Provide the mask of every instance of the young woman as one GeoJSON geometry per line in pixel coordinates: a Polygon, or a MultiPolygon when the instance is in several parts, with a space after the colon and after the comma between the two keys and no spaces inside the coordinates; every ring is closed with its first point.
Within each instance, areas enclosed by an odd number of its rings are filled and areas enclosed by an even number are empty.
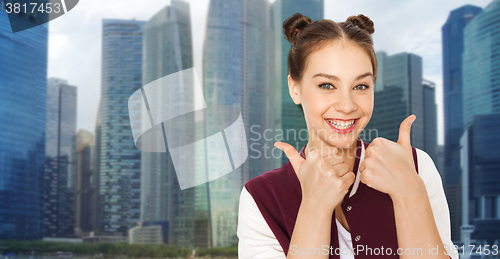
{"type": "Polygon", "coordinates": [[[294,102],[303,108],[310,140],[299,153],[292,145],[277,141],[275,146],[285,152],[290,161],[280,168],[265,173],[248,181],[241,192],[237,235],[239,239],[238,258],[459,258],[451,240],[449,212],[440,176],[431,158],[425,151],[412,147],[410,141],[410,128],[417,116],[411,115],[400,124],[398,143],[379,137],[368,144],[363,142],[359,135],[372,117],[374,101],[374,88],[377,75],[377,65],[371,35],[374,31],[373,22],[364,15],[351,16],[344,22],[337,23],[327,19],[314,22],[309,18],[297,13],[288,18],[283,25],[285,37],[292,44],[288,58],[288,78],[289,92],[294,102]]]}

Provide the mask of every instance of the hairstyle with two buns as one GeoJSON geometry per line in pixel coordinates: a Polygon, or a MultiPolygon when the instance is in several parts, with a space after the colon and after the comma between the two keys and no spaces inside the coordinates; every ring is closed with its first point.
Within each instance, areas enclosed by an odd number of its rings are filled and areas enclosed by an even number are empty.
{"type": "Polygon", "coordinates": [[[296,13],[284,21],[283,26],[283,30],[285,37],[292,45],[289,52],[288,59],[288,72],[293,80],[300,81],[305,69],[306,60],[309,54],[320,49],[333,40],[343,40],[349,43],[357,44],[365,51],[370,58],[373,70],[373,80],[376,81],[377,73],[377,62],[373,45],[372,35],[374,32],[374,24],[371,19],[362,14],[348,17],[345,22],[335,22],[329,19],[325,19],[313,22],[309,17],[304,16],[300,13],[296,13]]]}

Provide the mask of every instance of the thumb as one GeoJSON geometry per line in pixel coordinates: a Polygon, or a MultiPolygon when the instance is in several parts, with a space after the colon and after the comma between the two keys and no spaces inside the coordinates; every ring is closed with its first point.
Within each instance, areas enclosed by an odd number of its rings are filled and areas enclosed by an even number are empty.
{"type": "Polygon", "coordinates": [[[405,147],[406,148],[411,148],[411,140],[410,142],[411,136],[410,138],[411,128],[413,123],[416,118],[416,116],[414,115],[410,115],[401,123],[399,131],[399,135],[397,143],[405,147]]]}
{"type": "Polygon", "coordinates": [[[297,151],[293,146],[287,143],[281,142],[275,142],[274,146],[282,150],[285,154],[291,163],[293,167],[295,172],[298,173],[300,168],[305,160],[297,151]]]}

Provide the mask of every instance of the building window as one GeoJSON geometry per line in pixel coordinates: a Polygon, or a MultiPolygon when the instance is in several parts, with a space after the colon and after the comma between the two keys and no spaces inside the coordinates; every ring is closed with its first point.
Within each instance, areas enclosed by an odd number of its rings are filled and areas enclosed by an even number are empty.
{"type": "Polygon", "coordinates": [[[451,72],[450,85],[452,90],[453,89],[459,85],[461,80],[461,75],[459,70],[457,69],[453,69],[451,72]]]}
{"type": "Polygon", "coordinates": [[[497,201],[495,196],[490,196],[492,197],[485,197],[484,210],[484,218],[487,219],[493,219],[497,217],[497,201]]]}

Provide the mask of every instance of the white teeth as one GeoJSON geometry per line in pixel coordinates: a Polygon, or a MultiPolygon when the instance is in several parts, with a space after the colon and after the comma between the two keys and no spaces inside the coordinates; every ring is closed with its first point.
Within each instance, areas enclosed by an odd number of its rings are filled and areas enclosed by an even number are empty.
{"type": "Polygon", "coordinates": [[[351,127],[355,122],[355,120],[353,120],[349,122],[338,122],[330,120],[327,119],[327,121],[335,127],[339,129],[346,129],[351,127]]]}

